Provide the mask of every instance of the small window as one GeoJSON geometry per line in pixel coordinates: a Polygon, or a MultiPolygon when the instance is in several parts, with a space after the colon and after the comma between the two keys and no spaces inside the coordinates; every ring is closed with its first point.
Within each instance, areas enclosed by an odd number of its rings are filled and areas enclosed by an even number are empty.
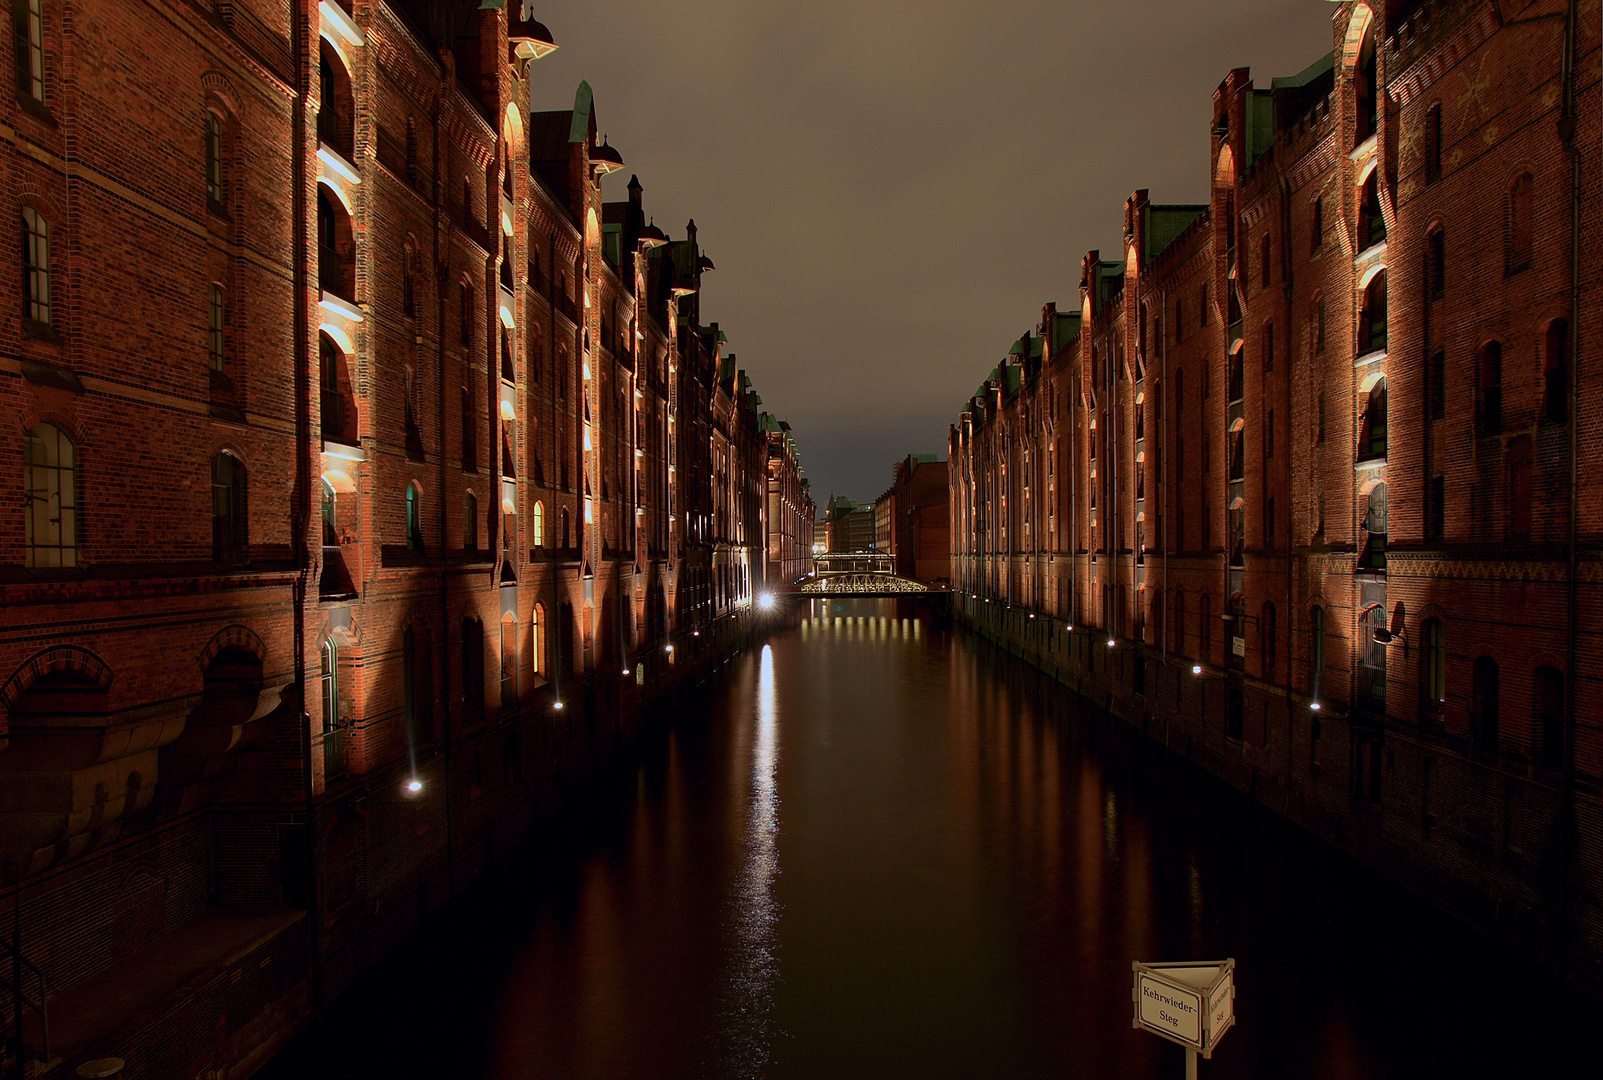
{"type": "Polygon", "coordinates": [[[1442,116],[1440,103],[1433,103],[1426,111],[1424,130],[1424,167],[1426,183],[1433,183],[1442,177],[1442,116]]]}
{"type": "Polygon", "coordinates": [[[1316,702],[1321,698],[1323,678],[1326,662],[1326,618],[1325,609],[1321,606],[1317,606],[1312,609],[1311,627],[1312,653],[1310,675],[1309,694],[1316,702]]]}
{"type": "Polygon", "coordinates": [[[322,711],[322,729],[325,734],[335,731],[342,726],[338,690],[338,645],[331,636],[325,639],[320,650],[320,683],[322,711]]]}
{"type": "Polygon", "coordinates": [[[517,635],[516,618],[514,614],[508,613],[502,616],[500,631],[500,663],[501,703],[503,708],[516,704],[517,698],[517,635]]]}
{"type": "Polygon", "coordinates": [[[537,500],[533,509],[531,543],[536,548],[544,547],[544,509],[543,502],[537,500]]]}
{"type": "Polygon", "coordinates": [[[1263,334],[1263,344],[1264,350],[1263,369],[1266,373],[1274,371],[1275,334],[1273,322],[1265,324],[1263,334]]]}
{"type": "Polygon", "coordinates": [[[1535,748],[1536,758],[1545,769],[1556,770],[1562,768],[1564,761],[1566,694],[1564,675],[1555,667],[1544,665],[1536,669],[1533,680],[1532,716],[1535,723],[1537,744],[1535,748]]]}
{"type": "Polygon", "coordinates": [[[1522,173],[1510,187],[1506,199],[1506,273],[1511,275],[1529,268],[1533,262],[1533,235],[1532,206],[1534,179],[1530,173],[1522,173]]]}
{"type": "Polygon", "coordinates": [[[475,315],[474,290],[471,282],[464,280],[459,284],[459,343],[467,348],[473,344],[473,324],[475,315]]]}
{"type": "Polygon", "coordinates": [[[1445,633],[1441,620],[1433,618],[1425,621],[1422,628],[1422,653],[1421,696],[1423,709],[1428,712],[1439,712],[1445,703],[1446,695],[1446,652],[1445,633]]]}
{"type": "Polygon", "coordinates": [[[409,318],[417,318],[416,269],[416,253],[409,243],[403,251],[402,264],[402,300],[403,314],[409,318]]]}
{"type": "Polygon", "coordinates": [[[1499,747],[1499,713],[1500,701],[1499,686],[1500,676],[1498,663],[1489,656],[1480,656],[1473,662],[1470,717],[1470,734],[1473,747],[1481,753],[1496,753],[1499,747]]]}
{"type": "Polygon", "coordinates": [[[460,402],[461,423],[462,469],[467,472],[477,472],[477,440],[478,426],[473,403],[473,396],[470,387],[462,387],[460,402]]]}
{"type": "Polygon", "coordinates": [[[1427,247],[1427,284],[1430,300],[1441,300],[1445,294],[1445,230],[1438,226],[1429,233],[1427,247]]]}
{"type": "Polygon", "coordinates": [[[1184,325],[1183,298],[1177,297],[1174,312],[1174,333],[1176,345],[1184,341],[1184,325]]]}
{"type": "Polygon", "coordinates": [[[1552,424],[1565,423],[1568,418],[1569,366],[1568,362],[1569,334],[1567,323],[1564,319],[1557,319],[1548,324],[1545,335],[1543,358],[1543,422],[1552,424]]]}
{"type": "Polygon", "coordinates": [[[232,454],[226,451],[217,454],[213,460],[212,479],[213,509],[213,557],[215,562],[228,565],[245,563],[247,555],[247,495],[246,472],[242,463],[232,454]]]}
{"type": "Polygon", "coordinates": [[[1492,341],[1483,347],[1478,366],[1477,421],[1477,433],[1483,437],[1497,435],[1502,431],[1502,376],[1501,366],[1502,352],[1500,342],[1492,341]]]}
{"type": "Polygon", "coordinates": [[[13,0],[16,86],[18,94],[22,97],[42,105],[45,97],[44,74],[44,56],[42,44],[42,0],[13,0]]]}
{"type": "Polygon", "coordinates": [[[1359,241],[1361,248],[1367,249],[1386,242],[1386,227],[1380,201],[1378,185],[1379,168],[1371,171],[1361,190],[1359,213],[1359,241]]]}
{"type": "Polygon", "coordinates": [[[484,649],[482,624],[476,619],[464,618],[461,624],[460,661],[463,702],[467,720],[472,721],[482,717],[484,705],[484,649]]]}
{"type": "Polygon", "coordinates": [[[463,515],[463,547],[469,551],[475,551],[478,547],[478,514],[476,497],[472,491],[464,492],[463,515]]]}
{"type": "Polygon", "coordinates": [[[24,290],[24,318],[46,327],[51,323],[51,287],[49,222],[32,207],[24,206],[22,210],[24,290]]]}
{"type": "Polygon", "coordinates": [[[1322,195],[1314,200],[1311,208],[1310,221],[1310,254],[1317,253],[1322,247],[1324,231],[1323,199],[1322,195]]]}
{"type": "Polygon", "coordinates": [[[1445,530],[1445,478],[1443,474],[1436,474],[1430,478],[1427,488],[1426,520],[1425,525],[1427,539],[1437,541],[1442,540],[1445,530]]]}
{"type": "Polygon", "coordinates": [[[1383,459],[1387,454],[1387,390],[1386,379],[1382,376],[1369,391],[1364,417],[1363,438],[1361,445],[1362,460],[1383,459]]]}
{"type": "Polygon", "coordinates": [[[50,424],[39,424],[24,435],[25,512],[27,565],[34,568],[71,567],[77,565],[76,550],[75,446],[65,432],[50,424]]]}
{"type": "Polygon", "coordinates": [[[1386,351],[1388,346],[1387,321],[1387,294],[1386,271],[1382,270],[1373,275],[1364,291],[1359,330],[1359,355],[1386,351]]]}
{"type": "Polygon", "coordinates": [[[208,110],[205,116],[206,185],[208,202],[215,208],[221,209],[225,202],[225,176],[222,120],[216,113],[208,110]]]}
{"type": "Polygon", "coordinates": [[[408,484],[405,497],[406,529],[406,542],[409,549],[416,551],[423,551],[423,536],[421,528],[421,496],[416,483],[408,484]]]}
{"type": "Polygon", "coordinates": [[[212,284],[209,291],[208,314],[208,344],[211,370],[221,374],[227,374],[226,306],[223,290],[218,284],[212,284]]]}
{"type": "Polygon", "coordinates": [[[1355,145],[1360,144],[1376,133],[1378,108],[1378,76],[1376,56],[1375,30],[1372,22],[1366,29],[1360,46],[1354,81],[1356,122],[1355,145]]]}

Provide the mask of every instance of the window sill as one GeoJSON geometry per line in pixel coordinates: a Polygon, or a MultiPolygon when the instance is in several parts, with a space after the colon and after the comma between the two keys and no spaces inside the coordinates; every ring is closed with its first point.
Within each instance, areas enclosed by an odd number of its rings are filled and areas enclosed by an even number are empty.
{"type": "Polygon", "coordinates": [[[1359,460],[1355,463],[1355,471],[1363,471],[1367,469],[1382,467],[1387,463],[1387,457],[1384,453],[1380,455],[1367,457],[1359,460]]]}
{"type": "Polygon", "coordinates": [[[59,345],[61,341],[59,334],[52,324],[24,316],[22,320],[22,326],[23,336],[28,339],[59,345]]]}
{"type": "Polygon", "coordinates": [[[1354,259],[1355,264],[1366,263],[1381,258],[1385,255],[1387,247],[1387,240],[1383,238],[1379,242],[1372,244],[1359,252],[1354,259]]]}
{"type": "Polygon", "coordinates": [[[18,94],[16,100],[21,109],[53,127],[57,126],[57,121],[44,102],[34,98],[30,95],[18,94]]]}
{"type": "Polygon", "coordinates": [[[1354,147],[1349,153],[1349,159],[1356,162],[1375,151],[1378,144],[1378,129],[1354,147]]]}
{"type": "Polygon", "coordinates": [[[1364,367],[1374,363],[1381,362],[1387,359],[1388,349],[1383,348],[1376,350],[1372,350],[1358,356],[1353,363],[1355,368],[1364,367]]]}

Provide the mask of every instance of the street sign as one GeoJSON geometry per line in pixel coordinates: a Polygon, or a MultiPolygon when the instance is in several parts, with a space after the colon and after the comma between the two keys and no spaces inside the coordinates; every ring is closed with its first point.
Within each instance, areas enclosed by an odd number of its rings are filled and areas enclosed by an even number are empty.
{"type": "Polygon", "coordinates": [[[1134,1009],[1133,1026],[1154,1032],[1208,1058],[1223,1035],[1234,1023],[1233,958],[1220,962],[1201,962],[1166,964],[1133,963],[1135,982],[1133,993],[1134,1009]]]}

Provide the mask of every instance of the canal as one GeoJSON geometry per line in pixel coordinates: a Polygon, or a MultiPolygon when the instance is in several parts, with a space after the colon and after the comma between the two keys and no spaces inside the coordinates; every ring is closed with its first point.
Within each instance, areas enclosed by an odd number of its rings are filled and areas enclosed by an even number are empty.
{"type": "Polygon", "coordinates": [[[272,1064],[262,1077],[642,1078],[1031,1077],[1176,1078],[1184,1074],[1180,1049],[1131,1026],[1131,960],[1237,959],[1237,1019],[1201,1078],[1395,1078],[1542,1075],[1589,1056],[1593,1013],[1545,976],[1126,729],[1074,703],[1060,687],[973,637],[937,628],[913,601],[811,601],[797,626],[729,662],[681,719],[391,957],[359,982],[272,1064]]]}

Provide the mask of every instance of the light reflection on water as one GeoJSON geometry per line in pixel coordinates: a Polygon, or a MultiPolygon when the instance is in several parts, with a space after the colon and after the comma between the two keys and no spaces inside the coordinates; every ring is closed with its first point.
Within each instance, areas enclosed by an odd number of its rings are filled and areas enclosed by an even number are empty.
{"type": "Polygon", "coordinates": [[[1130,1028],[1130,960],[1238,959],[1238,1023],[1202,1071],[1207,1080],[1386,1080],[1444,1075],[1548,1075],[1589,1029],[1549,981],[1513,966],[1490,945],[1100,716],[1078,713],[1062,689],[974,639],[936,628],[911,601],[813,601],[796,628],[731,664],[640,759],[564,815],[554,843],[523,853],[447,914],[448,919],[362,982],[269,1073],[268,1079],[393,1076],[682,1080],[1075,1076],[1165,1080],[1182,1074],[1178,1049],[1130,1028]]]}

